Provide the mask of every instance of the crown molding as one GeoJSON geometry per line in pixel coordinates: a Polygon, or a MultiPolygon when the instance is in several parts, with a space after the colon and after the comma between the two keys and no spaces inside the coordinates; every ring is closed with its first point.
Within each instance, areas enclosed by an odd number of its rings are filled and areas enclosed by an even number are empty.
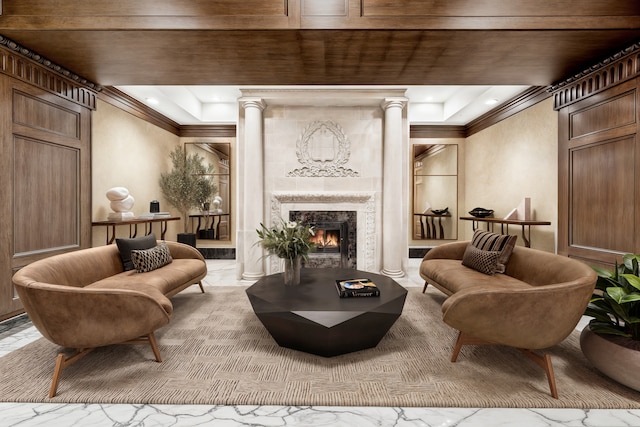
{"type": "Polygon", "coordinates": [[[98,95],[100,99],[147,122],[167,131],[179,137],[236,137],[236,124],[212,125],[182,125],[174,121],[120,90],[112,86],[104,87],[98,95]]]}
{"type": "Polygon", "coordinates": [[[554,99],[554,109],[558,110],[628,80],[638,77],[640,73],[640,41],[626,48],[571,77],[550,87],[549,91],[553,93],[554,99]]]}
{"type": "Polygon", "coordinates": [[[468,123],[465,127],[466,133],[466,137],[470,136],[498,123],[552,96],[547,86],[534,86],[524,91],[481,116],[468,123]]]}
{"type": "Polygon", "coordinates": [[[437,125],[410,125],[410,138],[466,138],[466,130],[465,126],[437,125]]]}
{"type": "Polygon", "coordinates": [[[500,122],[552,96],[547,87],[537,86],[530,88],[467,124],[460,126],[424,125],[410,125],[410,138],[464,138],[468,137],[500,122]]]}
{"type": "Polygon", "coordinates": [[[179,131],[179,137],[218,137],[229,138],[236,137],[236,124],[222,124],[220,125],[181,125],[179,131]]]}
{"type": "Polygon", "coordinates": [[[102,88],[98,85],[68,70],[44,57],[5,37],[0,34],[0,72],[62,97],[75,103],[92,109],[96,109],[96,95],[102,88]]]}

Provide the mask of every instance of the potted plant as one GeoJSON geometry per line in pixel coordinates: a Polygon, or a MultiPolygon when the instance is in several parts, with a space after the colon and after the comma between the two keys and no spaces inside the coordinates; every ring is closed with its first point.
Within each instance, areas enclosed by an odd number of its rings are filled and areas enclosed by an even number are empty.
{"type": "Polygon", "coordinates": [[[301,224],[294,221],[285,221],[280,218],[280,223],[269,228],[260,223],[260,229],[256,230],[260,239],[258,243],[271,254],[273,254],[284,260],[284,281],[285,285],[296,285],[300,283],[300,274],[301,262],[308,259],[308,253],[315,249],[315,244],[311,241],[311,237],[315,235],[312,226],[301,224]]]}
{"type": "Polygon", "coordinates": [[[161,174],[159,182],[162,193],[168,202],[178,210],[183,218],[183,226],[184,232],[178,234],[178,241],[195,247],[196,243],[195,233],[189,233],[189,213],[192,209],[201,208],[203,203],[215,192],[215,186],[208,176],[213,170],[212,166],[203,164],[204,158],[196,153],[188,154],[182,146],[178,146],[169,154],[173,166],[170,172],[161,174]]]}
{"type": "Polygon", "coordinates": [[[584,314],[593,318],[583,330],[580,339],[581,348],[588,360],[601,372],[624,385],[640,391],[640,255],[627,253],[623,258],[623,263],[610,270],[593,266],[598,275],[596,289],[584,314]]]}

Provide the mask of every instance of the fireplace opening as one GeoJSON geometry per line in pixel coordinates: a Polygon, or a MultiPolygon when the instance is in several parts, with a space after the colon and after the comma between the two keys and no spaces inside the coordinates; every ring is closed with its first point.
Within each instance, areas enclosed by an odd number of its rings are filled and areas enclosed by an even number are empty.
{"type": "Polygon", "coordinates": [[[316,249],[308,255],[308,259],[305,263],[305,267],[310,268],[356,268],[357,261],[356,254],[356,212],[350,211],[289,211],[289,220],[301,222],[313,226],[315,236],[311,239],[316,245],[316,249]]]}

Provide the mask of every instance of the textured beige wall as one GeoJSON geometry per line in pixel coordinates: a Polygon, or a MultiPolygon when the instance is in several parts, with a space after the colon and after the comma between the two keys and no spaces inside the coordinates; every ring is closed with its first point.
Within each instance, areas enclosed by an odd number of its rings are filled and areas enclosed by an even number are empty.
{"type": "MultiPolygon", "coordinates": [[[[149,211],[149,203],[153,200],[160,200],[160,211],[168,211],[179,217],[178,212],[163,199],[158,184],[160,173],[171,169],[169,154],[180,142],[179,137],[158,127],[148,123],[109,104],[99,100],[97,108],[92,117],[92,221],[106,220],[111,210],[108,200],[105,195],[108,189],[118,186],[126,187],[136,200],[132,211],[136,216],[149,211]]],[[[93,227],[93,246],[105,245],[106,241],[106,227],[93,227]]],[[[166,240],[176,240],[176,234],[182,231],[182,221],[169,222],[166,240]]],[[[119,226],[117,230],[117,237],[128,237],[130,229],[126,226],[119,226]]],[[[138,236],[144,235],[144,225],[139,225],[138,236]]],[[[160,237],[159,224],[155,224],[153,231],[160,237]]]]}
{"type": "MultiPolygon", "coordinates": [[[[465,146],[464,182],[465,192],[464,205],[459,208],[462,214],[476,207],[495,209],[494,217],[503,218],[526,197],[531,197],[532,219],[552,222],[551,226],[532,227],[531,233],[532,247],[555,253],[555,238],[557,230],[557,174],[557,149],[558,119],[557,114],[552,107],[552,99],[550,98],[508,119],[501,122],[466,139],[465,146]]],[[[472,234],[471,222],[461,221],[459,225],[460,229],[460,239],[469,239],[472,234]]],[[[521,235],[519,227],[511,226],[509,233],[521,235]]],[[[523,242],[519,237],[519,245],[523,242]]]]}

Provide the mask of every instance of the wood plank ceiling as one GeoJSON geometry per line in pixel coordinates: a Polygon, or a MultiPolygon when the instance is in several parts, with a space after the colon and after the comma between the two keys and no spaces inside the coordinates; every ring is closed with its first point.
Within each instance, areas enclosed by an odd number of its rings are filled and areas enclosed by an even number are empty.
{"type": "Polygon", "coordinates": [[[640,3],[636,0],[584,0],[577,2],[566,0],[330,0],[154,0],[87,0],[80,2],[69,0],[3,0],[0,21],[0,34],[99,85],[520,85],[546,86],[558,82],[640,41],[640,3]]]}

